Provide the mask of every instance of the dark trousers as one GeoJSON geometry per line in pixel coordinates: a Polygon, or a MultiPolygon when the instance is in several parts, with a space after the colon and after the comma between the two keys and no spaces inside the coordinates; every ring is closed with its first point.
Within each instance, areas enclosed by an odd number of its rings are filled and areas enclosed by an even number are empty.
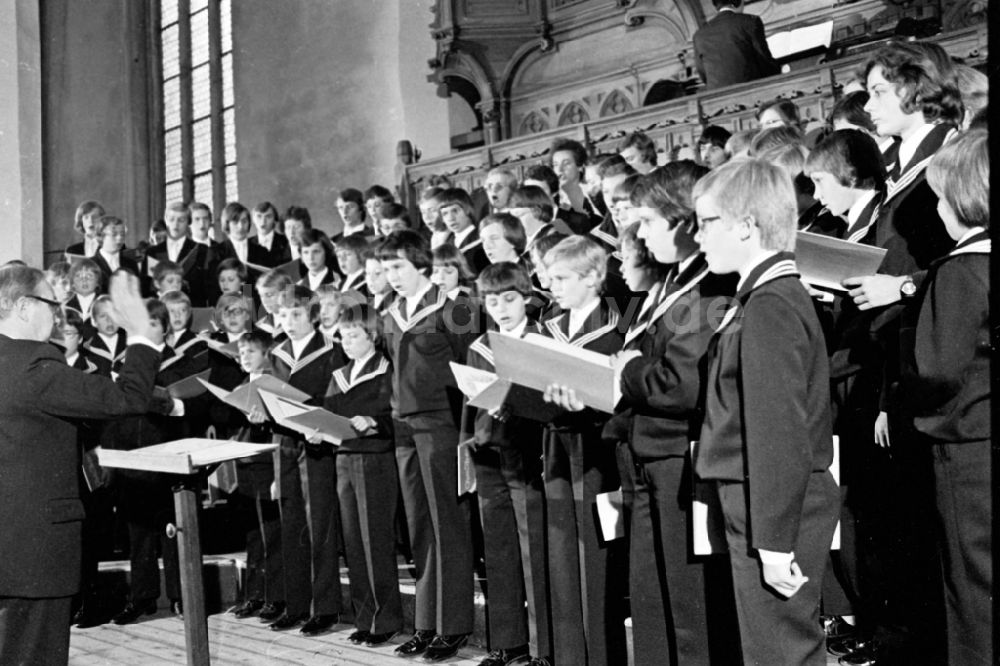
{"type": "Polygon", "coordinates": [[[67,664],[70,638],[70,615],[71,597],[32,599],[12,597],[0,597],[0,664],[7,666],[55,666],[67,664]]]}
{"type": "Polygon", "coordinates": [[[81,589],[82,597],[81,602],[89,604],[97,592],[99,562],[104,554],[112,552],[114,543],[114,502],[111,489],[105,485],[90,491],[81,483],[81,499],[84,505],[85,515],[82,532],[81,589]]]}
{"type": "Polygon", "coordinates": [[[273,464],[268,453],[268,461],[237,462],[237,490],[228,498],[239,516],[241,526],[246,535],[247,563],[246,584],[244,598],[248,600],[255,599],[270,602],[283,602],[285,598],[282,564],[280,511],[277,502],[270,498],[270,485],[274,478],[273,464]]]}
{"type": "Polygon", "coordinates": [[[634,494],[631,537],[630,590],[634,659],[635,666],[732,664],[739,662],[738,649],[734,650],[733,637],[738,629],[732,597],[732,584],[728,561],[724,556],[694,557],[690,545],[691,470],[689,456],[657,459],[634,459],[634,494]]]}
{"type": "MultiPolygon", "coordinates": [[[[415,471],[412,458],[414,449],[426,499],[426,512],[429,516],[433,539],[430,545],[432,553],[428,558],[425,544],[417,545],[418,540],[425,540],[426,519],[418,515],[410,516],[411,502],[406,502],[408,520],[417,521],[417,531],[410,534],[415,563],[420,549],[422,557],[434,563],[434,582],[430,590],[435,596],[435,614],[433,626],[423,627],[415,621],[415,628],[434,628],[441,635],[467,634],[473,632],[473,557],[470,510],[470,497],[457,497],[457,444],[460,438],[450,409],[411,415],[405,418],[407,429],[396,435],[397,448],[396,452],[403,492],[419,496],[419,490],[413,488],[415,471]]],[[[421,604],[420,586],[418,581],[417,604],[421,604]]],[[[420,510],[416,505],[413,509],[419,514],[420,510]]]]}
{"type": "Polygon", "coordinates": [[[130,599],[136,602],[154,602],[160,595],[160,579],[158,557],[163,558],[164,584],[167,597],[171,600],[181,600],[181,592],[177,541],[166,536],[165,530],[167,523],[175,523],[175,516],[171,486],[175,479],[166,475],[152,473],[119,471],[115,477],[116,501],[128,528],[130,553],[130,599]]]}
{"type": "Polygon", "coordinates": [[[329,444],[311,445],[286,437],[282,442],[280,457],[280,475],[281,539],[287,613],[291,615],[326,615],[340,613],[342,609],[341,590],[339,575],[339,510],[337,505],[335,451],[329,444]]]}
{"type": "Polygon", "coordinates": [[[395,457],[392,451],[381,453],[338,453],[337,464],[338,495],[346,557],[349,570],[351,602],[357,629],[377,634],[395,632],[402,629],[403,620],[395,552],[394,525],[398,486],[395,457]]]}
{"type": "Polygon", "coordinates": [[[993,664],[993,616],[991,600],[993,575],[992,547],[991,454],[989,440],[956,444],[941,443],[934,445],[934,469],[937,510],[942,530],[942,556],[947,634],[948,665],[993,664]]]}
{"type": "Polygon", "coordinates": [[[544,438],[544,479],[547,525],[550,593],[555,663],[593,666],[623,664],[626,660],[622,592],[625,582],[620,561],[615,561],[621,548],[614,542],[606,545],[601,539],[596,516],[596,495],[619,488],[614,448],[601,441],[598,429],[590,429],[585,433],[547,426],[544,438]]]}
{"type": "Polygon", "coordinates": [[[745,664],[796,664],[826,666],[825,637],[819,621],[819,605],[826,560],[839,514],[839,490],[830,473],[811,473],[807,487],[794,552],[795,560],[808,580],[791,598],[785,598],[763,584],[760,558],[749,544],[749,530],[754,529],[747,514],[746,487],[741,483],[718,483],[718,491],[725,522],[744,660],[745,664]]]}
{"type": "Polygon", "coordinates": [[[490,645],[491,649],[509,649],[528,644],[531,655],[547,657],[551,655],[547,591],[547,567],[545,559],[545,532],[544,491],[541,477],[540,440],[501,447],[481,447],[473,451],[479,506],[483,529],[487,585],[487,604],[490,645]]]}
{"type": "Polygon", "coordinates": [[[410,427],[403,420],[394,420],[395,454],[401,495],[403,502],[411,553],[416,574],[415,589],[414,627],[416,631],[426,630],[435,631],[437,612],[437,569],[434,531],[418,455],[410,427]]]}

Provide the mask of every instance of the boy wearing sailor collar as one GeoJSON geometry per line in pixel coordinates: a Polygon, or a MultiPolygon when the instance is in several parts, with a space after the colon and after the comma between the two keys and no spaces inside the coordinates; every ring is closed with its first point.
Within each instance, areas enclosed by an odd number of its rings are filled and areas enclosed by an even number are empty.
{"type": "MultiPolygon", "coordinates": [[[[489,620],[490,648],[501,651],[506,661],[520,657],[552,659],[552,646],[545,553],[545,514],[541,458],[542,425],[536,421],[510,414],[466,407],[463,424],[463,441],[474,437],[475,445],[472,452],[483,533],[487,577],[494,582],[489,620]]],[[[525,267],[513,262],[498,262],[485,268],[477,280],[478,291],[485,304],[486,311],[503,335],[522,337],[527,332],[540,333],[539,324],[529,319],[526,308],[533,291],[530,275],[525,267]]],[[[469,347],[468,366],[495,373],[488,334],[483,334],[469,347]]]]}
{"type": "Polygon", "coordinates": [[[109,296],[103,295],[96,298],[91,310],[91,320],[95,333],[88,342],[84,344],[84,349],[91,353],[98,368],[97,373],[109,377],[119,369],[123,360],[127,344],[125,331],[119,328],[110,314],[112,304],[109,296]]]}
{"type": "MultiPolygon", "coordinates": [[[[270,625],[273,630],[287,630],[305,622],[300,631],[308,636],[323,633],[337,623],[342,607],[339,580],[337,545],[337,516],[335,449],[327,444],[307,446],[304,437],[290,431],[276,428],[281,437],[281,447],[276,458],[276,473],[281,509],[282,548],[287,606],[283,615],[270,625]],[[302,545],[303,535],[307,535],[308,547],[302,545]]],[[[319,301],[307,287],[297,285],[278,293],[276,303],[277,320],[288,339],[270,351],[275,376],[311,396],[315,402],[324,396],[332,371],[344,364],[342,350],[326,340],[315,328],[319,312],[319,301]]]]}
{"type": "Polygon", "coordinates": [[[939,151],[927,169],[927,181],[939,198],[938,209],[945,227],[957,247],[931,265],[926,280],[902,315],[900,340],[902,365],[898,407],[917,434],[909,443],[933,451],[934,497],[943,563],[948,664],[993,662],[991,588],[992,577],[991,434],[991,366],[989,193],[989,137],[986,129],[972,129],[939,151]]]}
{"type": "Polygon", "coordinates": [[[712,273],[738,273],[737,304],[723,320],[709,346],[704,421],[694,455],[695,471],[702,480],[714,482],[725,520],[744,662],[825,664],[824,632],[819,622],[819,602],[826,561],[840,510],[840,492],[829,470],[833,455],[828,363],[823,333],[810,297],[801,282],[790,251],[794,249],[796,222],[795,193],[783,169],[758,159],[727,163],[698,181],[694,190],[699,229],[696,236],[712,273]]]}
{"type": "MultiPolygon", "coordinates": [[[[617,489],[620,484],[614,448],[601,442],[601,432],[608,417],[590,408],[574,412],[566,411],[547,424],[544,433],[544,470],[549,547],[548,551],[552,605],[554,656],[556,663],[589,664],[612,664],[625,662],[625,640],[622,618],[614,617],[618,605],[607,591],[619,589],[625,580],[615,581],[619,569],[608,567],[609,555],[619,544],[604,545],[592,518],[597,494],[617,489]]],[[[563,239],[545,255],[544,262],[553,297],[564,313],[545,322],[545,333],[559,341],[608,355],[620,351],[623,341],[618,315],[601,294],[607,272],[607,254],[598,241],[588,236],[576,235],[563,239]]],[[[554,385],[546,391],[546,399],[557,402],[564,389],[554,385]]]]}
{"type": "Polygon", "coordinates": [[[359,437],[341,442],[337,456],[337,489],[346,556],[349,565],[350,591],[355,617],[355,631],[348,637],[352,643],[373,646],[387,642],[404,626],[399,592],[394,531],[398,483],[393,441],[391,397],[392,387],[390,364],[379,348],[381,341],[379,316],[368,304],[359,304],[344,309],[339,325],[344,351],[350,363],[334,372],[324,402],[326,409],[351,419],[359,437]]]}
{"type": "Polygon", "coordinates": [[[396,457],[415,561],[438,562],[436,570],[418,567],[415,636],[398,648],[397,653],[407,656],[422,654],[437,661],[455,654],[473,630],[473,576],[469,497],[456,497],[457,477],[456,450],[460,402],[449,362],[464,363],[475,325],[467,303],[452,301],[428,279],[433,260],[427,241],[417,232],[404,230],[391,233],[377,251],[388,281],[399,296],[385,315],[386,346],[393,365],[393,416],[398,422],[396,433],[396,457]]]}
{"type": "Polygon", "coordinates": [[[264,312],[263,316],[254,322],[254,328],[262,330],[272,336],[275,343],[281,343],[286,337],[276,320],[277,302],[279,294],[292,287],[294,281],[286,274],[276,270],[270,270],[259,277],[255,284],[261,306],[264,312]]]}

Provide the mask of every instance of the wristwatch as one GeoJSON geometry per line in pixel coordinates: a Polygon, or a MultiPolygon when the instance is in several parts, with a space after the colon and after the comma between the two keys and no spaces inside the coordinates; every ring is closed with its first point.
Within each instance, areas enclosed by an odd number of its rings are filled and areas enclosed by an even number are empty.
{"type": "Polygon", "coordinates": [[[899,289],[901,298],[906,299],[912,298],[916,293],[917,287],[913,280],[910,276],[906,276],[899,289]]]}

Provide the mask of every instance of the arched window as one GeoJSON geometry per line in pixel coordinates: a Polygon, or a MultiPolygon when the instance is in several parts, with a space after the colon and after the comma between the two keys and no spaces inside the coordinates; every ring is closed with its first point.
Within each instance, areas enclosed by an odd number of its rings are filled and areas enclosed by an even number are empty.
{"type": "Polygon", "coordinates": [[[162,114],[163,195],[165,203],[196,200],[208,205],[216,212],[227,202],[238,198],[233,83],[232,0],[158,0],[154,3],[153,20],[159,39],[159,89],[162,114]]]}

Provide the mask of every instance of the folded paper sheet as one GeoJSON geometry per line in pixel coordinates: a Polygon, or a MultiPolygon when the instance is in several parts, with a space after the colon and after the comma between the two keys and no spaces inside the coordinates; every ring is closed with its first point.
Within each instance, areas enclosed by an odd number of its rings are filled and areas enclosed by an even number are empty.
{"type": "Polygon", "coordinates": [[[298,401],[286,398],[266,390],[260,389],[259,393],[269,414],[277,424],[307,436],[318,431],[323,440],[331,444],[338,445],[344,440],[357,438],[359,434],[353,427],[349,419],[319,407],[313,407],[298,401]]]}
{"type": "Polygon", "coordinates": [[[307,400],[310,396],[271,375],[264,375],[231,391],[227,391],[204,380],[202,382],[207,390],[223,402],[239,410],[245,414],[249,414],[252,408],[256,407],[262,414],[266,414],[266,408],[259,394],[261,389],[288,399],[299,401],[307,400]]]}

